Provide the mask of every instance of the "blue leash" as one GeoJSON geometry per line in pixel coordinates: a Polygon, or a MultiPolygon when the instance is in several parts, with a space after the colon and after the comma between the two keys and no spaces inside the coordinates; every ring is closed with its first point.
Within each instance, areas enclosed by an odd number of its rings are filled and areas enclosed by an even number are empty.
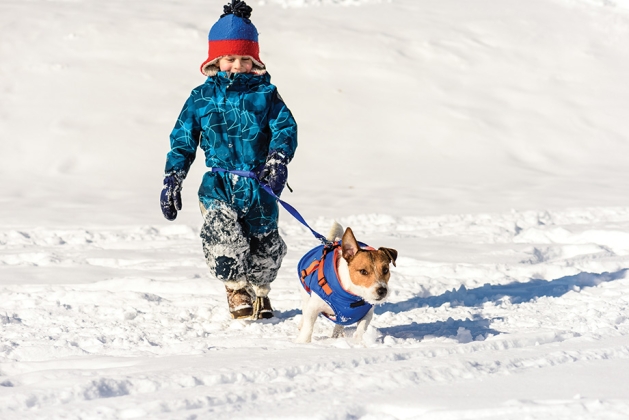
{"type": "Polygon", "coordinates": [[[256,180],[263,189],[273,197],[296,219],[311,231],[311,233],[326,246],[329,242],[326,237],[311,228],[298,211],[292,206],[278,197],[269,186],[262,183],[260,181],[254,172],[250,171],[236,170],[228,170],[221,168],[212,167],[210,172],[227,173],[256,180]]]}

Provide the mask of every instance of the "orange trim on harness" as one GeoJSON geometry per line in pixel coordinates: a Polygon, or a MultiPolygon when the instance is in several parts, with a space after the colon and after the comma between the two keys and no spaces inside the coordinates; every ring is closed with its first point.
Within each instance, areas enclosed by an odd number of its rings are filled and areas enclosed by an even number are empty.
{"type": "Polygon", "coordinates": [[[324,264],[322,263],[319,268],[318,273],[318,283],[319,285],[322,289],[328,296],[332,293],[332,289],[331,288],[327,282],[327,280],[324,275],[324,271],[323,268],[324,264]]]}
{"type": "MultiPolygon", "coordinates": [[[[316,270],[318,270],[317,276],[319,285],[322,289],[327,295],[332,295],[332,288],[328,285],[327,280],[324,275],[324,261],[329,251],[333,249],[335,250],[334,256],[336,256],[336,248],[338,248],[338,242],[335,242],[331,248],[324,248],[323,250],[321,259],[313,261],[307,268],[301,271],[301,280],[304,287],[307,292],[310,293],[310,289],[306,283],[305,278],[311,274],[316,270]]],[[[335,270],[336,272],[336,265],[335,270]]]]}
{"type": "Polygon", "coordinates": [[[315,260],[305,269],[301,271],[301,276],[300,278],[303,285],[305,289],[308,293],[310,293],[310,289],[307,285],[305,279],[308,276],[318,269],[321,264],[321,260],[315,260]]]}

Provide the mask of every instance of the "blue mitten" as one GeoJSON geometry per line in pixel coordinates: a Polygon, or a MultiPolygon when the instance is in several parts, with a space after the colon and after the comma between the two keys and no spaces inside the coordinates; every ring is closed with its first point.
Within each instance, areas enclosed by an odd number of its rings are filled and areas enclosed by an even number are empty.
{"type": "Polygon", "coordinates": [[[286,183],[288,175],[287,165],[289,162],[288,158],[280,152],[276,151],[272,151],[268,156],[265,164],[259,173],[258,178],[262,184],[269,186],[278,197],[280,195],[286,183]]]}
{"type": "Polygon", "coordinates": [[[183,176],[175,171],[165,175],[164,182],[164,186],[161,192],[160,199],[160,203],[163,215],[166,219],[171,221],[176,219],[178,210],[181,210],[182,206],[181,197],[181,184],[183,180],[183,176]]]}

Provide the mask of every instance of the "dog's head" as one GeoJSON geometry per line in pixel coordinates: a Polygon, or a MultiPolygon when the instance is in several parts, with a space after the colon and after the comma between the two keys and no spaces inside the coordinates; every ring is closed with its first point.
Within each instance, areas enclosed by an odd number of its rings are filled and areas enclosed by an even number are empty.
{"type": "Polygon", "coordinates": [[[390,276],[389,264],[393,263],[394,267],[398,252],[394,249],[381,247],[376,250],[369,250],[361,249],[351,229],[349,227],[345,230],[342,240],[342,257],[348,262],[349,274],[353,285],[358,286],[352,291],[359,291],[359,295],[364,299],[370,303],[376,303],[386,298],[389,291],[388,283],[390,276]]]}

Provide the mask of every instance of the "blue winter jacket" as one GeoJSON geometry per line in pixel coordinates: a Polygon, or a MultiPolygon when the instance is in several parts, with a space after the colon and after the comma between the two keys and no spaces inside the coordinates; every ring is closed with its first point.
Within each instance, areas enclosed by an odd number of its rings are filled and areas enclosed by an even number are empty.
{"type": "MultiPolygon", "coordinates": [[[[167,156],[166,173],[176,171],[186,175],[195,157],[198,145],[204,150],[206,167],[251,171],[263,165],[270,151],[275,150],[284,154],[289,160],[293,158],[297,144],[297,125],[290,111],[284,103],[275,86],[270,83],[270,74],[230,74],[220,72],[215,76],[208,77],[204,84],[194,89],[182,110],[170,137],[171,149],[167,156]]],[[[228,203],[244,217],[248,215],[250,219],[269,219],[256,222],[261,225],[252,230],[265,231],[277,223],[277,205],[274,199],[258,186],[257,181],[228,174],[208,171],[204,176],[199,191],[199,198],[206,208],[210,208],[215,200],[228,203]],[[255,214],[250,214],[253,207],[255,214]]]]}

